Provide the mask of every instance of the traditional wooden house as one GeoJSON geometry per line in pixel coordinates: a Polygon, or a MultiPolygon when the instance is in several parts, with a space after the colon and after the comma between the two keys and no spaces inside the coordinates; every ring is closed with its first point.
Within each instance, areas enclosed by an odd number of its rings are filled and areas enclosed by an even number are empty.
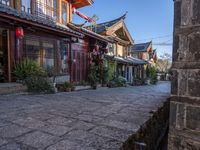
{"type": "MultiPolygon", "coordinates": [[[[72,14],[73,8],[77,8],[76,9],[92,4],[92,0],[26,0],[0,0],[0,67],[0,82],[10,82],[14,79],[12,73],[14,66],[15,62],[20,59],[24,57],[28,57],[32,59],[37,61],[40,65],[46,69],[54,67],[58,75],[63,76],[63,79],[68,80],[72,69],[72,62],[76,60],[72,60],[71,56],[74,55],[71,50],[74,46],[72,44],[78,41],[82,41],[84,34],[73,30],[67,27],[67,24],[72,21],[72,14]]],[[[87,49],[86,45],[83,44],[80,49],[87,49]]]]}
{"type": "Polygon", "coordinates": [[[156,49],[153,49],[152,42],[152,41],[149,42],[136,44],[130,47],[130,54],[132,57],[142,59],[149,62],[151,64],[155,64],[157,60],[157,58],[156,49]]]}
{"type": "Polygon", "coordinates": [[[129,83],[133,83],[134,79],[138,76],[139,72],[142,72],[142,67],[143,65],[148,63],[145,61],[140,59],[136,59],[130,56],[129,55],[129,50],[130,46],[134,44],[134,42],[128,30],[124,21],[126,17],[126,14],[114,20],[98,24],[94,26],[90,26],[86,28],[94,32],[102,35],[114,41],[114,43],[110,43],[108,46],[108,50],[109,50],[107,55],[105,55],[105,61],[107,67],[108,65],[109,69],[110,79],[111,79],[115,76],[122,76],[126,78],[129,83]]]}
{"type": "Polygon", "coordinates": [[[98,24],[94,26],[90,26],[86,28],[94,32],[102,35],[114,41],[114,43],[109,45],[109,54],[108,52],[107,60],[109,60],[108,65],[112,65],[112,67],[116,67],[111,74],[114,74],[115,71],[117,76],[122,76],[128,79],[129,73],[127,72],[132,71],[128,70],[129,63],[126,59],[128,55],[128,52],[129,46],[134,44],[134,42],[125,24],[124,20],[126,16],[126,14],[122,16],[114,20],[98,24]],[[112,58],[113,55],[114,61],[108,58],[112,58]],[[115,65],[112,64],[115,63],[115,65]]]}
{"type": "MultiPolygon", "coordinates": [[[[95,53],[101,58],[103,57],[106,52],[107,47],[108,43],[112,43],[113,41],[110,40],[101,35],[87,29],[81,26],[73,24],[74,23],[69,23],[68,26],[72,29],[81,33],[85,35],[83,39],[79,39],[77,42],[72,44],[72,68],[71,77],[73,81],[77,82],[86,81],[88,76],[88,71],[89,71],[92,58],[92,54],[95,53]],[[98,50],[95,48],[98,47],[98,50]]],[[[99,68],[100,67],[102,67],[101,61],[98,61],[99,68]]]]}

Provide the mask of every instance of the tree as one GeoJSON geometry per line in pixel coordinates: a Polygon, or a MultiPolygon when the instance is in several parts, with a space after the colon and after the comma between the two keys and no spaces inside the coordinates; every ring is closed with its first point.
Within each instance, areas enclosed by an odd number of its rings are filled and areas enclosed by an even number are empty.
{"type": "Polygon", "coordinates": [[[171,67],[172,63],[172,56],[170,54],[166,53],[165,53],[159,57],[156,64],[156,67],[158,71],[164,73],[168,73],[171,67]]]}

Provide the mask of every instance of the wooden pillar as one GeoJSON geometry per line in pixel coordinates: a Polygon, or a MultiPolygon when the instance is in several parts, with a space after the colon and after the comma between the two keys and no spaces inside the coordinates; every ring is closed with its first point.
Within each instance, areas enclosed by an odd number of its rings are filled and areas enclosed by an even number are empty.
{"type": "Polygon", "coordinates": [[[72,67],[72,41],[70,37],[69,47],[68,58],[69,74],[70,76],[70,81],[72,81],[73,72],[72,67]]]}
{"type": "Polygon", "coordinates": [[[14,0],[14,5],[15,9],[18,9],[16,10],[21,11],[21,0],[14,0]]]}
{"type": "Polygon", "coordinates": [[[58,23],[60,23],[61,25],[62,21],[62,0],[57,0],[57,9],[58,23]]]}

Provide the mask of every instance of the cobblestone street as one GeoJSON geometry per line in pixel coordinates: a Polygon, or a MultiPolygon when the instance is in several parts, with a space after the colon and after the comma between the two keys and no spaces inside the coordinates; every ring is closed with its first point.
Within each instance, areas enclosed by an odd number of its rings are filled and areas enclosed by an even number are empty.
{"type": "Polygon", "coordinates": [[[105,88],[100,88],[96,90],[91,90],[67,93],[61,93],[50,95],[10,95],[0,96],[0,150],[115,150],[119,149],[127,138],[133,134],[152,116],[152,112],[155,111],[162,106],[170,94],[170,82],[160,82],[156,85],[148,86],[141,86],[121,88],[115,88],[111,89],[105,88]]]}

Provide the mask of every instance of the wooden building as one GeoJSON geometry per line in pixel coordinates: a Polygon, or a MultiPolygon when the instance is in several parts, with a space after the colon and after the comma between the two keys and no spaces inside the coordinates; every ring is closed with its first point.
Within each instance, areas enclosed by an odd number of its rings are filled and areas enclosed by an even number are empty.
{"type": "Polygon", "coordinates": [[[81,26],[79,26],[71,23],[67,25],[72,29],[81,33],[85,35],[83,39],[79,39],[77,43],[73,43],[72,46],[72,68],[71,77],[73,81],[77,82],[86,81],[87,79],[88,72],[90,68],[90,62],[92,58],[91,54],[92,54],[95,48],[95,46],[98,46],[100,48],[97,50],[97,54],[102,56],[99,57],[101,57],[106,53],[105,49],[106,50],[108,43],[112,43],[113,41],[101,35],[87,29],[81,26]]]}
{"type": "Polygon", "coordinates": [[[156,48],[155,50],[154,48],[153,50],[152,41],[149,42],[136,44],[130,47],[130,54],[132,57],[142,59],[147,61],[152,64],[155,64],[157,60],[156,48]]]}
{"type": "Polygon", "coordinates": [[[114,56],[115,61],[116,65],[116,69],[115,69],[117,77],[118,76],[122,76],[128,79],[129,74],[128,71],[129,71],[127,68],[129,64],[129,63],[126,59],[128,55],[128,52],[129,46],[134,44],[134,42],[125,24],[124,19],[126,18],[126,14],[114,20],[98,24],[94,26],[90,26],[86,28],[94,32],[102,35],[114,41],[114,43],[109,46],[110,51],[109,54],[110,56],[114,56]]]}
{"type": "MultiPolygon", "coordinates": [[[[140,74],[137,72],[141,72],[141,68],[140,70],[137,70],[146,64],[148,63],[144,60],[132,58],[129,54],[129,49],[133,44],[134,46],[134,42],[126,26],[125,22],[126,14],[122,16],[114,20],[98,24],[95,26],[90,26],[86,28],[101,35],[102,35],[114,41],[114,43],[110,43],[108,46],[109,51],[105,58],[107,60],[106,65],[109,66],[110,70],[111,70],[110,74],[114,76],[122,76],[127,79],[128,83],[133,83],[134,78],[139,76],[136,74],[140,74]]],[[[112,78],[111,76],[110,79],[112,78]]]]}
{"type": "MultiPolygon", "coordinates": [[[[79,40],[80,41],[84,38],[84,34],[73,30],[66,26],[68,23],[72,22],[72,14],[73,8],[80,8],[94,3],[90,0],[24,0],[1,0],[0,3],[0,82],[10,82],[14,80],[12,72],[16,61],[24,57],[28,57],[32,59],[37,61],[40,65],[46,69],[54,67],[58,75],[62,76],[66,79],[69,79],[69,75],[72,71],[72,62],[71,55],[72,57],[71,49],[75,47],[73,44],[79,40]]],[[[87,44],[79,49],[86,49],[87,44]]]]}

